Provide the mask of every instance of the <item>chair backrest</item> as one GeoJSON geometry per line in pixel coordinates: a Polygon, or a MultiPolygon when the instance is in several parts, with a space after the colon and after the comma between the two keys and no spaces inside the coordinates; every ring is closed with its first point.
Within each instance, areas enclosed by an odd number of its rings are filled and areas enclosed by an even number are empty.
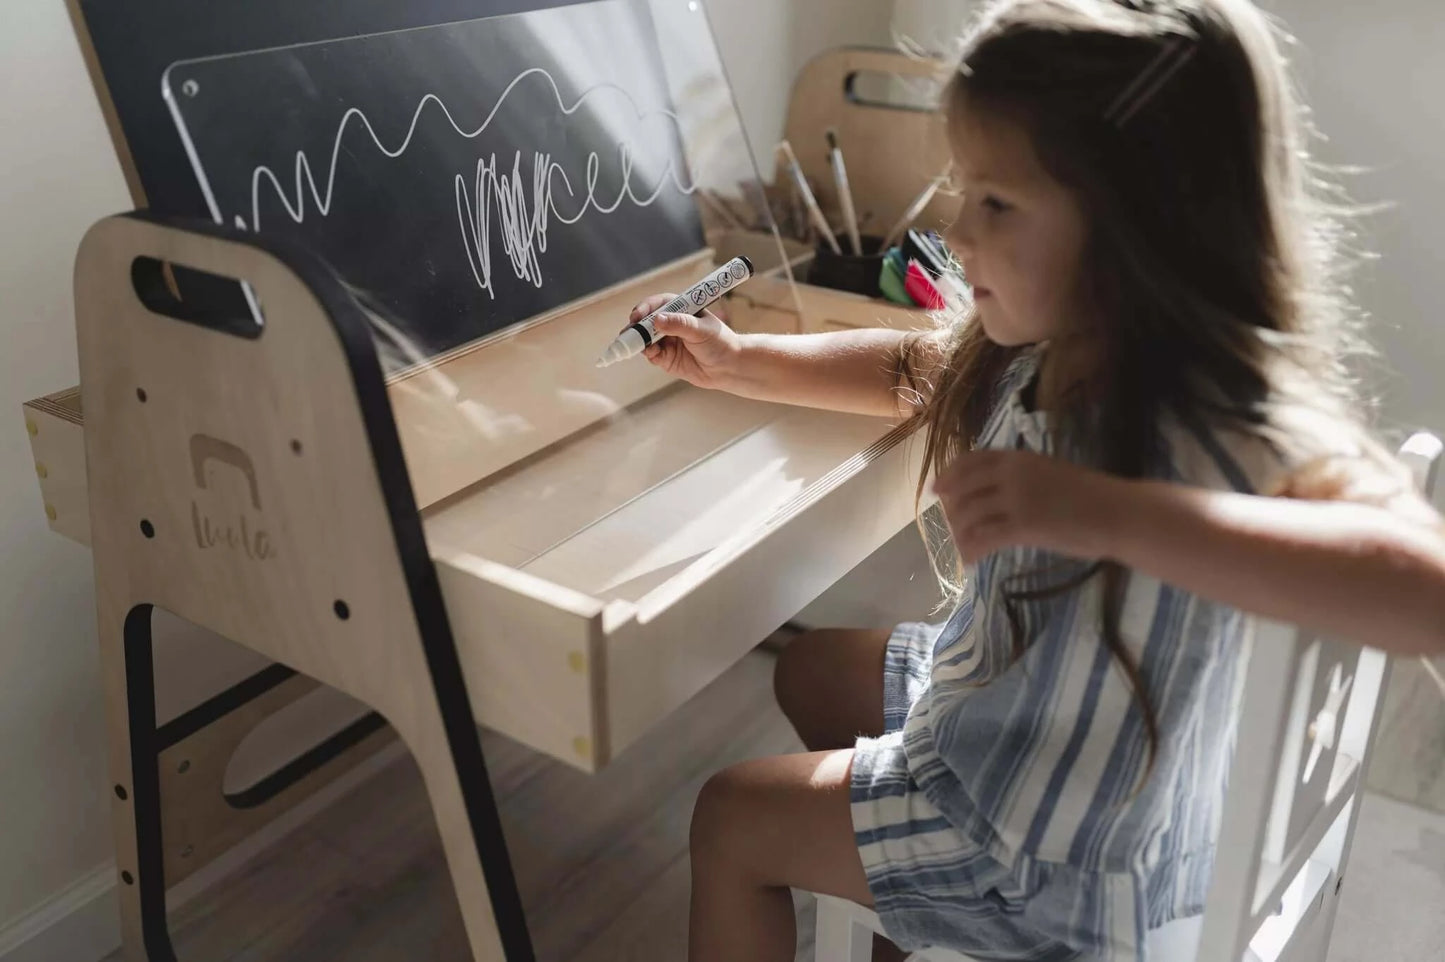
{"type": "MultiPolygon", "coordinates": [[[[1389,658],[1384,652],[1309,634],[1291,626],[1262,621],[1247,655],[1236,751],[1232,765],[1213,878],[1195,962],[1324,962],[1367,769],[1389,675],[1389,658]]],[[[1414,434],[1399,450],[1425,495],[1432,498],[1443,444],[1434,435],[1414,434]]]]}

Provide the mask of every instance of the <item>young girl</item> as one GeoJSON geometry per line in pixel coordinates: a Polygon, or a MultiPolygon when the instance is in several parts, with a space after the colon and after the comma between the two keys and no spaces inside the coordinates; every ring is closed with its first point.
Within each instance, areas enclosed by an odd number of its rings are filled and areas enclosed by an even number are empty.
{"type": "MultiPolygon", "coordinates": [[[[810,752],[740,764],[711,779],[693,816],[690,959],[783,962],[794,957],[793,886],[875,906],[890,938],[902,949],[941,945],[986,959],[1140,958],[1148,929],[1203,910],[1235,727],[1231,721],[1250,618],[1207,592],[1244,606],[1250,591],[1194,569],[1158,537],[1127,540],[1117,520],[1136,503],[1163,521],[1194,518],[1202,549],[1227,557],[1231,533],[1266,550],[1280,535],[1236,512],[1201,514],[1190,493],[1219,498],[1291,493],[1333,470],[1367,482],[1399,477],[1349,414],[1355,401],[1342,367],[1351,313],[1336,284],[1333,227],[1306,179],[1294,106],[1270,25],[1246,0],[1010,0],[990,6],[969,36],[943,102],[963,198],[948,237],[975,295],[969,315],[936,332],[911,336],[884,329],[802,336],[738,336],[711,315],[663,318],[649,360],[693,384],[771,400],[918,420],[960,573],[955,611],[943,625],[903,624],[891,632],[820,632],[793,643],[778,664],[778,697],[810,752]]],[[[1421,576],[1445,572],[1433,540],[1411,555],[1421,576]]],[[[1284,520],[1299,538],[1312,520],[1284,520]]],[[[666,301],[663,294],[639,306],[634,318],[666,301]]]]}

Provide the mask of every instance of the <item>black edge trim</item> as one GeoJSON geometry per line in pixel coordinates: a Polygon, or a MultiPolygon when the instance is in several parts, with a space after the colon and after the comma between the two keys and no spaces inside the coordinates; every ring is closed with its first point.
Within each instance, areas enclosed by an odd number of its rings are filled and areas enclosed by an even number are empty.
{"type": "Polygon", "coordinates": [[[241,707],[297,674],[293,669],[281,664],[275,664],[256,673],[164,724],[157,731],[157,751],[164,751],[241,707]]]}
{"type": "Polygon", "coordinates": [[[334,271],[317,253],[299,244],[192,218],[161,217],[148,211],[132,211],[123,216],[251,246],[271,254],[293,271],[311,290],[330,317],[349,366],[408,588],[439,708],[507,962],[535,962],[535,954],[485,762],[458,655],[441,596],[438,577],[430,557],[375,348],[365,317],[334,271]]]}
{"type": "Polygon", "coordinates": [[[123,631],[123,641],[131,768],[131,801],[136,833],[136,866],[118,866],[133,871],[140,903],[142,942],[149,962],[177,962],[167,926],[161,809],[155,718],[155,695],[151,625],[152,605],[142,604],[134,607],[126,614],[123,631]]]}
{"type": "Polygon", "coordinates": [[[372,712],[321,742],[244,790],[234,793],[224,793],[223,797],[232,808],[243,810],[256,808],[268,802],[304,778],[333,760],[371,735],[387,727],[386,721],[380,714],[372,712]]]}

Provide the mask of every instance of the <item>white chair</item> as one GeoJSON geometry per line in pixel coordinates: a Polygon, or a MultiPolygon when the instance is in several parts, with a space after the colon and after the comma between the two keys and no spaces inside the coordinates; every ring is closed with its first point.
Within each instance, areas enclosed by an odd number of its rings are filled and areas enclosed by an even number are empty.
{"type": "MultiPolygon", "coordinates": [[[[1150,933],[1148,951],[1151,962],[1325,962],[1367,770],[1389,674],[1389,658],[1383,652],[1314,636],[1291,626],[1262,621],[1248,653],[1239,729],[1210,894],[1203,916],[1175,921],[1150,933]]],[[[815,962],[870,962],[873,933],[882,931],[876,913],[845,900],[818,896],[815,962]]],[[[1433,497],[1443,443],[1431,434],[1417,432],[1399,450],[1425,496],[1433,497]]],[[[916,962],[971,962],[966,956],[947,951],[929,950],[909,957],[916,962]]]]}

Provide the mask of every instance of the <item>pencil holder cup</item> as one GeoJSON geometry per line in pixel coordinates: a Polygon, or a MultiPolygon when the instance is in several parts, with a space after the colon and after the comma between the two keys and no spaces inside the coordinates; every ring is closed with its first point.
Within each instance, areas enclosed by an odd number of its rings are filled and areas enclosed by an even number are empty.
{"type": "Polygon", "coordinates": [[[807,283],[817,286],[847,291],[873,297],[881,297],[880,278],[885,252],[881,248],[883,238],[875,235],[863,235],[860,239],[863,251],[862,256],[851,253],[851,244],[846,235],[839,232],[838,240],[845,253],[835,253],[824,238],[819,238],[807,276],[807,283]]]}

